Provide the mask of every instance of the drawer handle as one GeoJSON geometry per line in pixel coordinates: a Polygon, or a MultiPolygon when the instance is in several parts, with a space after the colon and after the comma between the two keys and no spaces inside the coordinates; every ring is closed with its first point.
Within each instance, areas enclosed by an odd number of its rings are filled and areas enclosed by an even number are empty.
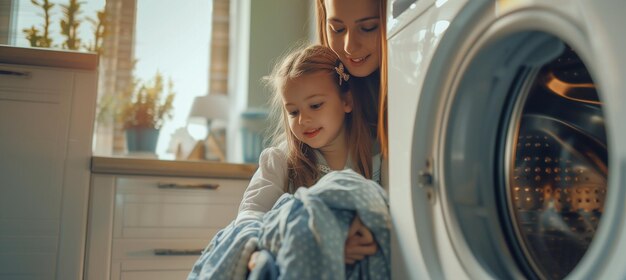
{"type": "Polygon", "coordinates": [[[154,255],[161,256],[174,256],[195,255],[201,255],[203,251],[203,249],[192,249],[188,250],[182,249],[154,249],[154,255]]]}
{"type": "Polygon", "coordinates": [[[194,184],[196,185],[188,184],[183,184],[163,183],[159,183],[157,188],[166,189],[199,189],[214,190],[218,188],[220,184],[194,184]]]}
{"type": "Polygon", "coordinates": [[[0,69],[0,75],[7,76],[13,76],[25,78],[30,78],[31,74],[30,72],[21,72],[17,71],[7,70],[0,69]]]}

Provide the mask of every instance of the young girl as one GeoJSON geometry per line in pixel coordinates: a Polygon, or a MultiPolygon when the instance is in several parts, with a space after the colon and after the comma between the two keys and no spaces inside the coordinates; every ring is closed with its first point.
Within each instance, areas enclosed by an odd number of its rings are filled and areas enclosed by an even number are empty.
{"type": "Polygon", "coordinates": [[[259,164],[259,168],[253,177],[241,203],[237,221],[248,219],[260,219],[264,213],[271,209],[277,199],[285,192],[293,193],[300,186],[310,187],[322,176],[330,171],[351,168],[367,178],[373,178],[379,167],[372,171],[372,140],[366,123],[362,116],[361,103],[352,97],[349,87],[350,76],[335,54],[327,47],[314,45],[292,52],[279,63],[267,80],[273,88],[272,106],[273,116],[279,118],[275,122],[272,145],[261,153],[259,164]]]}
{"type": "MultiPolygon", "coordinates": [[[[352,169],[369,179],[379,180],[379,164],[372,165],[372,140],[370,130],[364,118],[359,100],[353,98],[349,84],[350,76],[334,52],[328,47],[316,45],[293,52],[282,60],[275,68],[268,80],[274,91],[272,101],[273,115],[280,117],[274,130],[273,147],[263,151],[260,157],[259,168],[253,177],[241,203],[236,223],[252,219],[261,219],[264,213],[270,210],[279,197],[285,192],[294,193],[297,188],[313,186],[322,176],[334,170],[352,169]]],[[[353,263],[354,259],[346,257],[346,262],[353,263]]]]}

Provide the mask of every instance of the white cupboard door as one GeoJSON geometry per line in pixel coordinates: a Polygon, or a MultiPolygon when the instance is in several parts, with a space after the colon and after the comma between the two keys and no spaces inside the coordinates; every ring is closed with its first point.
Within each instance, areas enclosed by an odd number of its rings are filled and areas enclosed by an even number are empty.
{"type": "Polygon", "coordinates": [[[81,277],[86,229],[87,197],[90,175],[89,166],[97,80],[94,72],[57,68],[0,64],[0,279],[75,279],[81,277]]]}

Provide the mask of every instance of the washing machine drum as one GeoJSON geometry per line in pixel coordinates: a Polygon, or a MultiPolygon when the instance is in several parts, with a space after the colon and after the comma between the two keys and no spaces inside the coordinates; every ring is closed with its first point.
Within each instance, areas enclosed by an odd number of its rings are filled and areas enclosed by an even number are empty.
{"type": "Polygon", "coordinates": [[[506,205],[515,237],[517,248],[535,271],[546,278],[561,279],[571,272],[586,252],[593,238],[602,215],[607,185],[607,149],[601,105],[592,80],[584,65],[572,49],[566,48],[558,58],[544,66],[536,75],[528,95],[523,104],[516,133],[517,140],[507,148],[512,163],[508,167],[507,201],[506,205]]]}
{"type": "Polygon", "coordinates": [[[441,182],[438,186],[449,234],[456,250],[465,256],[462,261],[475,279],[486,276],[471,269],[479,264],[490,275],[496,278],[562,279],[580,267],[584,256],[594,248],[596,233],[601,226],[608,190],[609,151],[602,91],[597,90],[593,72],[588,72],[588,62],[564,41],[548,33],[537,31],[529,31],[510,34],[476,47],[480,51],[472,52],[460,68],[458,78],[451,83],[449,95],[440,98],[449,102],[443,114],[441,129],[444,141],[438,153],[441,182]]]}

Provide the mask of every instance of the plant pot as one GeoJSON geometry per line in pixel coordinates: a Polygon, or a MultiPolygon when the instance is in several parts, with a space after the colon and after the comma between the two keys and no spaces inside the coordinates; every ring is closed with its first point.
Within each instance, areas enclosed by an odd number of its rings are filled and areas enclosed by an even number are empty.
{"type": "Polygon", "coordinates": [[[138,152],[145,153],[156,153],[156,146],[159,135],[160,130],[153,128],[131,128],[126,130],[126,138],[127,148],[129,153],[134,153],[138,152]]]}

